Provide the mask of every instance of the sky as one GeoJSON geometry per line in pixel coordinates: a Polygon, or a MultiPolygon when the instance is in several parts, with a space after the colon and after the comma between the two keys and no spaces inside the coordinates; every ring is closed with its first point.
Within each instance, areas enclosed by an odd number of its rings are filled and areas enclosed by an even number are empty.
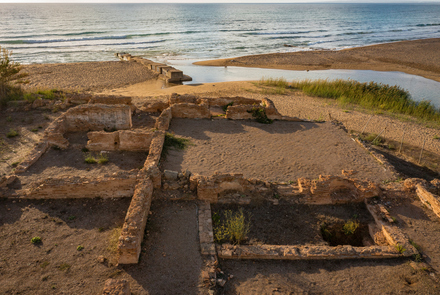
{"type": "Polygon", "coordinates": [[[0,3],[440,3],[440,0],[386,0],[382,1],[378,0],[277,0],[273,1],[267,0],[185,0],[181,1],[175,0],[130,0],[126,1],[120,0],[0,0],[0,3]]]}

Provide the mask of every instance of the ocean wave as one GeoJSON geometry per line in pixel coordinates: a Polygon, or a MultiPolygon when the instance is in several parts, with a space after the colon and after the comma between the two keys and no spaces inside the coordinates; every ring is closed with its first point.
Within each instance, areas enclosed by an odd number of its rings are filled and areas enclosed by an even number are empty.
{"type": "Polygon", "coordinates": [[[272,32],[252,33],[254,32],[246,33],[243,34],[247,35],[290,35],[301,34],[305,34],[317,32],[327,32],[327,30],[310,30],[306,31],[290,31],[272,32]]]}
{"type": "Polygon", "coordinates": [[[418,24],[415,26],[419,27],[423,27],[436,26],[440,26],[440,23],[433,23],[429,24],[418,24]]]}
{"type": "Polygon", "coordinates": [[[343,36],[348,35],[346,36],[356,35],[360,35],[373,34],[377,32],[373,31],[360,31],[358,32],[346,32],[338,34],[336,35],[339,36],[343,36]]]}
{"type": "Polygon", "coordinates": [[[273,40],[282,39],[296,39],[303,38],[312,39],[316,39],[327,38],[333,36],[332,34],[326,34],[328,35],[312,36],[303,35],[297,36],[282,36],[270,37],[267,39],[275,39],[273,40]]]}

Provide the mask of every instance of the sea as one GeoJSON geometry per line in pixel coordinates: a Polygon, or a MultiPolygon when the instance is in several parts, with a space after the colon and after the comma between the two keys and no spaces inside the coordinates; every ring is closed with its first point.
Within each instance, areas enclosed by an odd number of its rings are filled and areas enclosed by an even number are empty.
{"type": "MultiPolygon", "coordinates": [[[[193,77],[194,82],[217,82],[233,80],[248,80],[252,77],[278,76],[276,71],[252,69],[202,69],[191,64],[195,61],[268,53],[319,50],[336,50],[399,41],[440,37],[440,3],[394,4],[205,4],[20,4],[0,3],[0,46],[13,52],[12,59],[23,64],[42,63],[59,63],[118,60],[113,55],[117,52],[125,52],[184,68],[184,72],[193,77]]],[[[391,82],[406,89],[409,81],[418,86],[411,93],[416,100],[432,100],[440,107],[440,83],[411,75],[403,77],[400,72],[391,82]],[[419,94],[421,89],[429,94],[419,94]]],[[[374,81],[388,84],[388,80],[381,80],[377,73],[350,71],[355,77],[361,75],[360,81],[374,81]]],[[[311,70],[306,78],[317,73],[320,78],[331,78],[346,77],[347,71],[326,71],[322,74],[311,70]]],[[[297,76],[292,70],[289,75],[297,76]]],[[[281,77],[288,72],[280,72],[281,77]]]]}
{"type": "Polygon", "coordinates": [[[0,46],[13,50],[13,59],[24,64],[37,63],[56,63],[113,60],[115,52],[126,52],[151,58],[166,60],[171,59],[186,59],[197,60],[232,57],[255,54],[323,49],[333,50],[398,41],[440,37],[440,3],[436,4],[14,4],[2,3],[0,7],[0,46]]]}

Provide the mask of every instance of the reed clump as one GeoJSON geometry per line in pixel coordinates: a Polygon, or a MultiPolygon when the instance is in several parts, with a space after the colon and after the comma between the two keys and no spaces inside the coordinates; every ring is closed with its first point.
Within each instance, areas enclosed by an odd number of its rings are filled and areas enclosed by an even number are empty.
{"type": "Polygon", "coordinates": [[[341,103],[345,104],[350,103],[359,105],[365,108],[386,111],[393,113],[402,114],[412,116],[423,120],[440,122],[440,110],[427,101],[423,101],[417,102],[411,99],[410,94],[398,86],[391,86],[373,82],[363,83],[351,80],[345,80],[340,79],[336,80],[309,80],[295,81],[291,84],[292,88],[299,89],[307,94],[325,98],[335,99],[341,103]]]}

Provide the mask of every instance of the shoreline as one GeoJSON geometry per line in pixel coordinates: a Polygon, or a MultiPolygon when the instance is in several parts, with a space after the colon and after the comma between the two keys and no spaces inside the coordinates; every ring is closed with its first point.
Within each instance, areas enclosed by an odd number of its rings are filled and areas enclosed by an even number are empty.
{"type": "Polygon", "coordinates": [[[440,54],[438,54],[438,48],[440,48],[440,38],[435,38],[431,39],[424,39],[409,41],[403,41],[358,47],[334,51],[328,50],[306,51],[283,53],[271,53],[265,54],[244,56],[232,58],[210,60],[195,62],[194,65],[207,66],[230,66],[263,68],[306,71],[311,70],[345,69],[350,70],[398,71],[413,75],[416,75],[440,82],[440,54]]]}

